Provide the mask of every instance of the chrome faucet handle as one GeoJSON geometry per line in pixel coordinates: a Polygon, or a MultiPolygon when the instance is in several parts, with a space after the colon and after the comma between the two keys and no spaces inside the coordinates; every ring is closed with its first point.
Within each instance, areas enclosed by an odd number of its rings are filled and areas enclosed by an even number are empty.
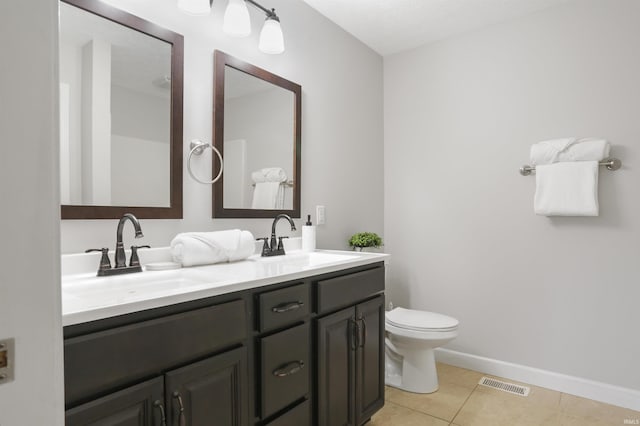
{"type": "Polygon", "coordinates": [[[262,238],[257,238],[256,241],[260,241],[262,240],[264,241],[262,249],[262,256],[267,256],[271,249],[270,250],[269,241],[269,237],[264,237],[262,238]]]}
{"type": "Polygon", "coordinates": [[[131,245],[131,253],[129,266],[131,267],[140,266],[139,256],[138,258],[137,250],[141,248],[152,248],[148,245],[144,245],[138,246],[133,245],[132,247],[131,245]]]}
{"type": "Polygon", "coordinates": [[[111,264],[108,255],[109,248],[102,248],[100,249],[89,249],[85,251],[85,253],[96,252],[101,252],[102,254],[99,266],[98,273],[100,276],[100,273],[105,271],[111,269],[111,264]]]}
{"type": "Polygon", "coordinates": [[[283,242],[282,240],[290,237],[288,236],[282,236],[278,237],[278,243],[277,250],[282,250],[284,255],[284,249],[283,242]]]}

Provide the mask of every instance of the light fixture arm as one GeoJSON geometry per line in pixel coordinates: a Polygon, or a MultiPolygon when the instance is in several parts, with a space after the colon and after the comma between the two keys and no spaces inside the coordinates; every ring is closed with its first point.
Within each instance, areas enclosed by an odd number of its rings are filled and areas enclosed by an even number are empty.
{"type": "Polygon", "coordinates": [[[279,22],[279,18],[276,14],[274,9],[273,8],[270,10],[264,7],[253,0],[243,0],[247,3],[248,3],[261,10],[265,13],[268,19],[273,19],[279,22]]]}
{"type": "MultiPolygon", "coordinates": [[[[275,8],[268,9],[260,4],[255,0],[229,0],[225,11],[222,31],[229,35],[236,37],[245,37],[251,34],[251,24],[248,10],[247,3],[259,10],[266,15],[260,35],[259,40],[258,49],[264,53],[269,54],[279,54],[284,52],[284,40],[279,18],[275,11],[275,8]]],[[[188,14],[196,16],[205,16],[210,14],[214,0],[177,0],[177,7],[188,14]]]]}

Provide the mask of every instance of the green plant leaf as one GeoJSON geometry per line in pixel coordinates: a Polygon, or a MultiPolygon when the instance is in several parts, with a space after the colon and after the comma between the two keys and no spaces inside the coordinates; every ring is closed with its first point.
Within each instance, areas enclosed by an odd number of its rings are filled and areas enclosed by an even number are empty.
{"type": "Polygon", "coordinates": [[[372,247],[379,248],[382,244],[382,239],[376,233],[370,232],[363,232],[352,235],[348,242],[350,247],[358,247],[360,248],[365,247],[372,247]]]}

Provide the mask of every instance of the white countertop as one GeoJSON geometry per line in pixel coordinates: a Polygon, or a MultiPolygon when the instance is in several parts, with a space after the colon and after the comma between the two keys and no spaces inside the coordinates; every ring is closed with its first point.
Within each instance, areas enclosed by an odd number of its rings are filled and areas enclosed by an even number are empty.
{"type": "Polygon", "coordinates": [[[62,299],[63,326],[67,326],[150,309],[264,286],[388,260],[389,254],[348,251],[317,250],[310,253],[293,251],[283,256],[265,258],[255,255],[243,261],[163,271],[151,271],[107,277],[96,277],[99,256],[82,254],[63,256],[62,299]],[[85,265],[88,258],[94,266],[93,272],[86,272],[85,267],[77,267],[78,263],[85,265]]]}

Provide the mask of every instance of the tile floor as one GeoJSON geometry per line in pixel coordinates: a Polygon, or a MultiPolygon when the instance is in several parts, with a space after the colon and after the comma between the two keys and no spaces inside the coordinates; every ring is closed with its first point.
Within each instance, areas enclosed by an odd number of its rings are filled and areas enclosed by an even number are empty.
{"type": "MultiPolygon", "coordinates": [[[[372,418],[368,426],[531,426],[535,425],[554,426],[587,426],[640,425],[640,412],[630,410],[546,389],[528,385],[531,389],[529,397],[515,395],[478,385],[479,380],[486,374],[438,363],[440,389],[432,394],[414,394],[387,387],[385,407],[372,418]]],[[[506,379],[501,379],[508,382],[519,383],[506,379]]]]}

